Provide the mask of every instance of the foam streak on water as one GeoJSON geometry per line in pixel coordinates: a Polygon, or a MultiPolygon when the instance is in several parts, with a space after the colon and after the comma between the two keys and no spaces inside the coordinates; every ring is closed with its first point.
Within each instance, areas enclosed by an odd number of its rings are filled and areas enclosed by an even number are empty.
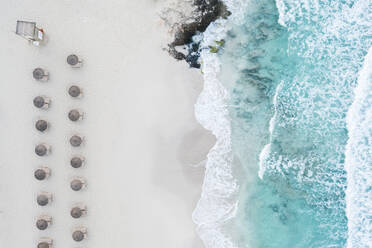
{"type": "Polygon", "coordinates": [[[271,148],[270,144],[272,141],[272,136],[274,128],[275,122],[275,120],[277,116],[277,101],[278,95],[282,88],[283,82],[282,82],[277,86],[273,100],[274,112],[274,114],[270,121],[269,126],[270,137],[270,141],[269,143],[265,145],[260,154],[259,159],[259,170],[258,175],[260,179],[263,179],[263,176],[265,172],[265,166],[263,165],[263,161],[269,156],[270,148],[271,148]]]}
{"type": "Polygon", "coordinates": [[[349,139],[346,149],[345,168],[347,172],[347,182],[346,199],[348,223],[348,235],[347,248],[366,248],[371,247],[372,243],[372,106],[372,47],[365,59],[364,64],[359,76],[358,85],[354,92],[354,101],[349,110],[347,117],[347,124],[349,139]]]}

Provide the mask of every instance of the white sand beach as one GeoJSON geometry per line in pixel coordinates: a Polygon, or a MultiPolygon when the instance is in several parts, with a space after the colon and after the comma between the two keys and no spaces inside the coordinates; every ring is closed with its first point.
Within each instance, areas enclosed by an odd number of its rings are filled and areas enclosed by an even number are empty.
{"type": "Polygon", "coordinates": [[[202,88],[202,79],[200,71],[188,68],[187,63],[174,61],[162,48],[166,45],[167,31],[157,14],[164,3],[152,0],[88,0],[62,0],[58,1],[28,0],[14,0],[0,2],[0,65],[1,69],[0,102],[0,247],[35,247],[40,237],[53,237],[55,248],[77,247],[71,237],[72,227],[83,225],[88,228],[87,238],[78,246],[93,248],[105,247],[148,248],[200,248],[202,244],[195,231],[195,226],[191,219],[192,212],[200,196],[204,168],[190,166],[204,160],[215,139],[196,122],[194,115],[194,104],[202,88]],[[35,21],[46,31],[47,41],[44,46],[35,47],[14,33],[17,20],[35,21]],[[69,214],[71,205],[80,201],[88,206],[88,215],[80,219],[72,219],[69,214]],[[37,110],[32,104],[33,97],[41,94],[49,96],[52,100],[51,108],[46,111],[37,110]],[[36,217],[46,213],[53,217],[53,225],[45,231],[38,231],[35,226],[36,217]],[[32,172],[41,165],[50,167],[53,175],[45,182],[36,181],[32,172]],[[44,84],[32,79],[32,70],[37,67],[42,67],[50,71],[50,80],[44,84]],[[36,204],[36,196],[41,190],[53,193],[54,200],[50,206],[41,207],[36,204]],[[40,142],[50,143],[53,152],[46,158],[39,158],[34,153],[34,146],[40,142]],[[81,192],[73,192],[68,185],[74,176],[85,177],[88,186],[81,192]],[[85,59],[81,69],[71,69],[66,62],[66,57],[73,52],[85,59]],[[72,154],[83,154],[86,158],[85,168],[74,169],[68,164],[72,154]],[[68,120],[67,113],[72,108],[81,109],[85,114],[84,120],[77,124],[68,120]],[[82,99],[76,100],[68,96],[67,89],[72,83],[81,86],[84,94],[82,99]],[[42,135],[35,130],[34,123],[39,117],[48,120],[52,127],[42,135]],[[82,134],[85,138],[83,147],[71,149],[68,138],[75,133],[82,134]]]}

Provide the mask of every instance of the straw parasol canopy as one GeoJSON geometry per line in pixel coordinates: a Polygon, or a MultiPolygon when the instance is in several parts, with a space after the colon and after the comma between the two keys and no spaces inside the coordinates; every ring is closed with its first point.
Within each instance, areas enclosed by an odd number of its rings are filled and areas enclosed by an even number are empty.
{"type": "Polygon", "coordinates": [[[36,227],[40,230],[46,230],[48,226],[48,222],[44,219],[38,219],[36,223],[36,227]]]}
{"type": "Polygon", "coordinates": [[[81,157],[75,156],[77,157],[73,157],[70,162],[70,165],[74,168],[80,168],[83,164],[83,159],[81,157]]]}
{"type": "Polygon", "coordinates": [[[81,116],[80,112],[78,110],[74,109],[70,111],[69,110],[68,117],[70,120],[75,122],[79,120],[81,116]]]}
{"type": "Polygon", "coordinates": [[[77,230],[73,232],[72,237],[74,241],[79,242],[83,240],[85,235],[84,234],[82,231],[78,230],[77,230]]]}
{"type": "Polygon", "coordinates": [[[83,214],[83,210],[79,207],[75,207],[71,209],[70,213],[73,218],[80,218],[83,214]]]}
{"type": "Polygon", "coordinates": [[[71,189],[75,191],[78,191],[82,189],[84,184],[82,180],[78,179],[73,179],[70,184],[71,189]]]}
{"type": "Polygon", "coordinates": [[[75,147],[79,147],[82,143],[83,141],[81,137],[77,135],[73,135],[70,139],[70,142],[71,146],[75,147]]]}
{"type": "Polygon", "coordinates": [[[75,98],[76,97],[80,96],[81,92],[81,89],[77,86],[73,85],[75,86],[71,86],[68,91],[68,92],[70,96],[75,98]]]}
{"type": "Polygon", "coordinates": [[[44,169],[40,168],[38,169],[34,172],[35,179],[36,178],[38,180],[42,180],[46,179],[47,175],[46,171],[44,169]]]}
{"type": "Polygon", "coordinates": [[[35,149],[35,153],[39,156],[43,156],[47,155],[48,149],[46,145],[44,144],[40,144],[36,146],[35,149]]]}
{"type": "Polygon", "coordinates": [[[38,205],[42,206],[46,206],[49,202],[49,199],[45,194],[41,194],[37,196],[37,201],[38,205]]]}
{"type": "Polygon", "coordinates": [[[38,243],[38,244],[37,248],[50,248],[50,245],[46,242],[42,242],[38,243]]]}
{"type": "Polygon", "coordinates": [[[37,80],[42,80],[46,75],[45,70],[41,68],[36,68],[35,70],[34,68],[33,74],[33,78],[37,80]]]}
{"type": "Polygon", "coordinates": [[[43,98],[45,97],[39,96],[38,96],[34,98],[33,103],[35,107],[39,108],[43,108],[46,103],[45,99],[43,98]]]}
{"type": "Polygon", "coordinates": [[[68,56],[67,59],[67,63],[72,66],[74,66],[78,64],[79,63],[79,59],[77,55],[73,54],[72,54],[68,56]]]}
{"type": "Polygon", "coordinates": [[[44,120],[39,120],[35,123],[35,127],[38,131],[43,132],[46,130],[47,130],[48,126],[48,122],[44,120]]]}

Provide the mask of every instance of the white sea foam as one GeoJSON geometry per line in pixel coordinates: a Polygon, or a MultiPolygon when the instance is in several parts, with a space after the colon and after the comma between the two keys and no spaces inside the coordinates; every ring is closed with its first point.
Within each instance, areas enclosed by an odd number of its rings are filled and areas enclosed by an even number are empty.
{"type": "MultiPolygon", "coordinates": [[[[230,121],[228,117],[227,101],[229,97],[227,91],[218,79],[218,75],[220,70],[220,62],[217,55],[209,52],[209,49],[204,49],[201,54],[202,62],[202,69],[204,76],[204,89],[200,95],[195,107],[195,113],[198,120],[206,129],[211,130],[217,139],[216,145],[211,150],[208,155],[202,193],[201,197],[193,214],[193,220],[198,226],[198,232],[206,247],[235,247],[227,235],[223,233],[222,225],[233,216],[236,208],[236,203],[232,198],[238,189],[238,185],[232,174],[232,170],[231,166],[232,162],[231,134],[230,121]]],[[[208,47],[208,44],[213,44],[215,40],[219,40],[224,38],[226,21],[218,21],[210,25],[210,26],[204,34],[203,46],[208,47]]]]}
{"type": "Polygon", "coordinates": [[[260,179],[263,179],[263,176],[265,172],[266,168],[264,163],[265,159],[269,156],[271,147],[270,143],[269,143],[265,145],[261,152],[259,156],[259,170],[258,175],[260,179]]]}
{"type": "Polygon", "coordinates": [[[286,8],[284,3],[283,0],[276,0],[276,6],[278,10],[279,14],[278,23],[283,26],[285,27],[286,26],[285,23],[285,16],[286,8]]]}
{"type": "Polygon", "coordinates": [[[282,88],[284,81],[280,82],[275,91],[275,94],[273,98],[274,113],[273,117],[270,119],[269,128],[270,138],[269,143],[265,145],[261,152],[259,156],[259,170],[258,174],[259,178],[263,179],[263,176],[265,172],[267,164],[266,165],[265,160],[269,157],[271,145],[273,132],[274,131],[275,121],[277,117],[277,101],[278,95],[282,88]]]}
{"type": "Polygon", "coordinates": [[[348,235],[347,248],[366,248],[371,247],[372,243],[372,107],[372,47],[369,52],[365,59],[363,67],[359,74],[358,85],[354,92],[354,101],[348,112],[347,119],[347,124],[349,139],[346,147],[345,160],[345,169],[347,172],[346,209],[348,220],[348,235]]]}
{"type": "MultiPolygon", "coordinates": [[[[228,91],[221,83],[218,78],[221,66],[220,60],[217,54],[210,52],[208,46],[211,45],[216,46],[215,41],[220,40],[225,38],[227,30],[227,20],[218,20],[211,24],[203,34],[203,40],[200,46],[204,48],[201,53],[202,64],[202,68],[204,79],[204,88],[199,97],[195,107],[195,113],[196,117],[201,124],[215,135],[217,139],[216,145],[212,148],[207,157],[206,170],[201,197],[193,214],[193,221],[198,225],[198,232],[206,247],[221,248],[232,248],[236,247],[228,233],[224,229],[224,224],[236,215],[237,203],[236,195],[239,187],[232,171],[233,156],[231,144],[231,128],[227,104],[229,97],[228,91]]],[[[229,20],[238,23],[243,21],[243,17],[240,14],[244,8],[245,1],[235,0],[226,0],[226,4],[232,13],[229,20]]]]}
{"type": "MultiPolygon", "coordinates": [[[[219,40],[225,37],[227,29],[226,24],[230,21],[240,24],[245,21],[241,13],[249,8],[249,0],[225,0],[232,14],[228,21],[218,21],[210,26],[204,34],[202,46],[206,48],[201,54],[203,62],[202,69],[204,73],[205,86],[196,105],[196,115],[200,123],[215,134],[217,138],[217,143],[208,156],[205,179],[201,198],[193,215],[193,220],[198,226],[198,232],[207,247],[220,248],[236,247],[224,227],[229,220],[234,217],[237,203],[235,197],[238,190],[237,182],[233,176],[231,167],[232,163],[231,130],[227,107],[229,96],[226,90],[218,79],[221,65],[217,54],[209,53],[208,45],[215,45],[215,40],[219,40]]],[[[325,6],[320,7],[322,2],[306,0],[301,1],[291,0],[276,0],[279,13],[278,23],[285,26],[300,38],[292,37],[293,46],[299,47],[297,53],[308,59],[321,57],[321,55],[335,48],[341,59],[343,54],[350,54],[352,60],[356,65],[361,54],[351,49],[367,46],[363,40],[368,39],[369,23],[368,18],[359,18],[368,16],[369,1],[358,1],[351,7],[346,7],[340,2],[335,2],[333,7],[328,10],[321,10],[325,6]],[[307,47],[295,42],[302,42],[301,37],[303,29],[296,30],[296,28],[312,22],[319,22],[319,18],[323,19],[325,31],[316,36],[320,39],[307,39],[307,47]],[[346,45],[337,43],[331,45],[329,37],[336,41],[344,40],[338,38],[340,34],[347,36],[350,43],[346,45]],[[342,12],[335,17],[332,9],[343,8],[342,12]],[[358,32],[344,32],[350,30],[358,30],[358,32]],[[365,34],[362,39],[359,34],[365,34]],[[363,15],[354,13],[364,13],[363,15]]],[[[348,192],[347,191],[349,226],[349,247],[366,247],[371,241],[361,239],[371,236],[371,216],[367,209],[372,209],[363,194],[369,194],[372,189],[362,184],[363,179],[367,185],[371,185],[371,174],[360,175],[359,167],[368,171],[369,167],[359,164],[351,169],[348,192]],[[357,224],[363,224],[366,232],[358,233],[357,224]],[[360,218],[365,222],[359,223],[360,218]],[[359,188],[366,190],[359,192],[359,188]],[[359,177],[362,180],[356,181],[359,177]],[[354,214],[350,209],[355,210],[354,214]]],[[[314,164],[317,157],[291,158],[279,156],[274,163],[268,161],[272,147],[271,142],[265,146],[260,155],[260,167],[259,176],[263,177],[266,167],[281,165],[279,172],[296,167],[299,171],[297,180],[301,182],[304,174],[312,178],[316,177],[311,169],[305,167],[306,163],[314,164]]],[[[343,82],[350,81],[353,74],[347,73],[350,65],[342,61],[336,67],[339,71],[331,81],[340,83],[336,89],[341,88],[343,82]]],[[[272,137],[277,120],[276,100],[282,86],[278,85],[273,103],[275,111],[270,123],[270,132],[272,137]]],[[[353,151],[353,156],[364,158],[367,153],[362,149],[358,151],[353,151]]],[[[310,96],[308,101],[303,100],[303,104],[310,104],[306,111],[312,111],[312,101],[310,96]]],[[[308,89],[309,93],[322,95],[314,89],[308,89]]],[[[356,124],[360,125],[366,118],[361,118],[356,124]]],[[[372,138],[360,140],[372,143],[372,138]]],[[[337,125],[342,125],[343,121],[341,117],[337,125]]],[[[348,163],[352,161],[349,154],[348,163]]],[[[348,143],[352,144],[352,136],[348,143]]],[[[306,113],[302,116],[311,116],[306,113]]]]}
{"type": "Polygon", "coordinates": [[[230,17],[229,15],[229,20],[233,22],[235,23],[233,24],[240,24],[244,23],[244,11],[248,8],[250,0],[223,0],[229,11],[232,13],[230,17]]]}

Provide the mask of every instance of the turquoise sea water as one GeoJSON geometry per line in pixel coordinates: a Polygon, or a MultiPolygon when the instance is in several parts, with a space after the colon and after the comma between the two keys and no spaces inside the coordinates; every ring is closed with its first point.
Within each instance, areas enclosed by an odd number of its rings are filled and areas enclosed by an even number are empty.
{"type": "MultiPolygon", "coordinates": [[[[211,25],[204,35],[205,50],[202,54],[206,85],[219,85],[225,89],[222,102],[213,101],[207,102],[202,96],[197,106],[197,116],[204,126],[218,134],[219,145],[210,153],[202,197],[194,214],[194,220],[199,226],[199,231],[207,247],[302,248],[336,247],[361,248],[372,247],[372,148],[372,113],[367,109],[372,108],[371,63],[366,55],[372,44],[372,1],[366,0],[225,0],[233,14],[230,20],[211,25]],[[223,37],[225,44],[217,54],[210,54],[207,46],[223,37]],[[211,210],[211,203],[223,206],[221,213],[204,219],[199,216],[211,210]],[[229,137],[223,136],[217,120],[223,120],[229,137]],[[212,125],[208,124],[213,115],[206,117],[206,110],[219,116],[212,125]],[[224,183],[226,187],[237,184],[229,193],[222,188],[212,189],[224,183]],[[363,70],[365,76],[357,81],[363,70]],[[217,111],[224,107],[228,112],[217,111]],[[220,167],[224,170],[216,175],[220,167]]],[[[204,94],[213,95],[214,87],[206,87],[204,94]]]]}

